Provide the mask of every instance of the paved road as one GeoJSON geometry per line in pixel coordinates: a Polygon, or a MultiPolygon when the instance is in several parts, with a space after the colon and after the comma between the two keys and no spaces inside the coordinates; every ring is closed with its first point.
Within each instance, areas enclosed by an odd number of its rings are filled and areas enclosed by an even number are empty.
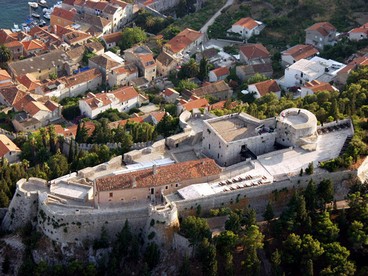
{"type": "Polygon", "coordinates": [[[208,29],[208,27],[212,25],[217,17],[220,15],[222,10],[231,5],[232,5],[234,0],[227,0],[227,1],[224,6],[217,11],[205,24],[200,30],[201,33],[206,33],[208,29]]]}

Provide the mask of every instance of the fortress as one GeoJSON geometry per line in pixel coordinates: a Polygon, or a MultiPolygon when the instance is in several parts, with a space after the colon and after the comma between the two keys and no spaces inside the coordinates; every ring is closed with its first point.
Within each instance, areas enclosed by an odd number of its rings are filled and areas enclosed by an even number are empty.
{"type": "Polygon", "coordinates": [[[127,218],[135,229],[142,230],[153,220],[161,223],[168,227],[178,223],[178,214],[184,215],[198,206],[204,211],[225,206],[246,197],[250,205],[260,213],[267,202],[265,196],[277,189],[305,187],[311,177],[318,181],[329,177],[341,192],[337,194],[337,199],[344,197],[346,188],[342,181],[358,175],[359,171],[343,171],[329,174],[318,168],[318,162],[335,158],[340,154],[346,140],[354,132],[350,119],[318,126],[316,118],[310,111],[292,108],[283,111],[278,117],[260,120],[243,113],[211,118],[185,114],[185,122],[191,129],[185,128],[184,132],[165,140],[168,149],[162,146],[162,141],[158,141],[149,148],[127,154],[124,160],[130,160],[130,164],[123,161],[123,156],[118,156],[107,162],[92,168],[87,168],[50,181],[34,178],[18,180],[16,191],[1,225],[3,230],[15,230],[29,223],[37,226],[46,236],[55,241],[76,243],[99,238],[103,225],[112,236],[119,231],[127,218]],[[316,168],[312,176],[299,176],[300,169],[305,169],[311,161],[316,168]]]}

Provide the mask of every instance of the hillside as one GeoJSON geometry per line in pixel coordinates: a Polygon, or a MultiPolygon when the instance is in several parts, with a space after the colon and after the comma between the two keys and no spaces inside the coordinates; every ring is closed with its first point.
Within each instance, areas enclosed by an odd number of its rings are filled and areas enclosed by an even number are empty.
{"type": "Polygon", "coordinates": [[[304,42],[304,30],[309,26],[316,22],[323,21],[328,21],[337,27],[339,32],[345,32],[352,28],[368,21],[368,6],[365,0],[355,0],[357,1],[343,0],[339,1],[333,0],[279,0],[257,1],[243,1],[239,0],[224,12],[209,29],[209,36],[215,38],[221,38],[225,36],[225,31],[230,28],[232,23],[245,16],[250,16],[265,23],[266,27],[259,36],[248,42],[260,42],[277,49],[283,49],[288,45],[293,45],[304,42]]]}

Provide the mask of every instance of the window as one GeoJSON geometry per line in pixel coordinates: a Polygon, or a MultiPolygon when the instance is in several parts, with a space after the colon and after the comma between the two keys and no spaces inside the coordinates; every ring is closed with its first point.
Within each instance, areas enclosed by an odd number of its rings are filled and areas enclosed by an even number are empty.
{"type": "Polygon", "coordinates": [[[166,191],[169,187],[167,186],[165,186],[166,191]]]}
{"type": "Polygon", "coordinates": [[[219,152],[217,157],[219,160],[220,155],[219,152]]]}
{"type": "Polygon", "coordinates": [[[211,147],[210,143],[208,146],[209,150],[211,147]]]}
{"type": "Polygon", "coordinates": [[[109,195],[110,198],[114,197],[113,196],[113,192],[110,192],[109,195]]]}

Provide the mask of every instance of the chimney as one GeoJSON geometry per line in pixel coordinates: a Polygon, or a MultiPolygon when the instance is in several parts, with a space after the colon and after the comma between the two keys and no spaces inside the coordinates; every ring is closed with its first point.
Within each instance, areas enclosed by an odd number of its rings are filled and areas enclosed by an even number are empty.
{"type": "Polygon", "coordinates": [[[132,177],[131,181],[132,179],[132,188],[136,188],[137,186],[136,178],[134,177],[132,177]]]}
{"type": "Polygon", "coordinates": [[[155,163],[152,167],[153,173],[153,175],[156,175],[157,173],[157,166],[155,163]]]}

